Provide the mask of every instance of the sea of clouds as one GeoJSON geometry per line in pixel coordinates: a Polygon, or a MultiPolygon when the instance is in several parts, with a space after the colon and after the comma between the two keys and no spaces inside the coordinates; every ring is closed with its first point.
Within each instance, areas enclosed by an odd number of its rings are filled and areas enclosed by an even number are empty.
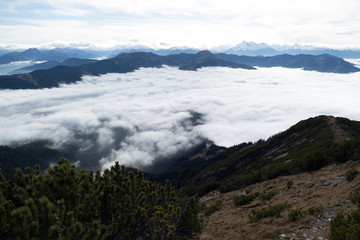
{"type": "Polygon", "coordinates": [[[63,85],[59,88],[32,90],[0,90],[0,145],[9,145],[14,146],[38,140],[50,140],[52,149],[71,149],[78,153],[79,159],[71,159],[80,162],[80,166],[91,166],[96,165],[104,169],[118,161],[129,166],[142,167],[150,164],[156,159],[165,158],[200,143],[204,139],[209,139],[218,145],[227,146],[266,138],[286,129],[301,120],[319,115],[330,115],[346,117],[355,120],[360,120],[360,99],[359,95],[360,85],[360,73],[346,74],[333,74],[282,68],[261,68],[250,70],[213,67],[200,69],[196,71],[181,71],[176,68],[164,66],[163,68],[142,68],[134,72],[123,74],[108,74],[97,77],[84,75],[83,81],[69,85],[63,85]],[[92,161],[91,165],[85,162],[92,161]]]}
{"type": "Polygon", "coordinates": [[[36,63],[40,63],[41,62],[24,61],[19,61],[17,62],[13,62],[6,64],[0,64],[0,75],[6,75],[11,73],[11,72],[20,68],[27,67],[32,65],[36,63]]]}

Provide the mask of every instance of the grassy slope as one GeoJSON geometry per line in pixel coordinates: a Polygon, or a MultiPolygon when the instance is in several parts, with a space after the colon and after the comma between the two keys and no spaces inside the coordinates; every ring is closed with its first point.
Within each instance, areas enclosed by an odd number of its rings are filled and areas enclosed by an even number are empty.
{"type": "Polygon", "coordinates": [[[262,193],[266,193],[273,191],[278,194],[269,201],[262,201],[257,199],[248,204],[238,207],[234,206],[233,197],[239,195],[245,189],[241,189],[223,194],[217,191],[208,194],[200,199],[201,202],[211,206],[217,200],[222,200],[222,208],[209,217],[204,218],[204,227],[201,235],[201,239],[206,240],[256,239],[305,239],[321,237],[327,240],[329,232],[329,219],[333,219],[338,213],[346,213],[357,208],[348,199],[349,193],[357,187],[360,180],[359,174],[352,182],[347,182],[344,175],[349,170],[353,168],[360,170],[360,162],[349,161],[345,163],[334,164],[320,169],[316,171],[281,177],[248,186],[246,189],[253,193],[257,192],[262,193]],[[249,217],[252,210],[258,210],[268,206],[268,205],[287,203],[291,204],[291,208],[281,213],[280,217],[273,217],[265,218],[257,222],[251,223],[249,217]],[[288,215],[290,211],[296,209],[305,212],[311,207],[322,207],[321,211],[313,215],[306,214],[301,218],[295,222],[291,222],[288,215]],[[292,181],[293,185],[289,190],[287,187],[287,181],[292,181]]]}
{"type": "Polygon", "coordinates": [[[286,131],[233,154],[203,170],[204,171],[192,180],[206,186],[206,182],[216,179],[220,188],[225,183],[236,185],[241,178],[255,173],[268,174],[265,170],[271,170],[273,166],[287,166],[289,171],[258,179],[243,186],[237,185],[234,191],[225,191],[221,192],[217,190],[208,193],[201,198],[201,202],[208,207],[218,201],[222,201],[221,209],[208,217],[204,217],[204,227],[200,239],[319,239],[327,239],[329,235],[330,221],[339,213],[347,213],[357,208],[348,199],[350,192],[359,186],[359,175],[351,183],[346,180],[345,173],[354,168],[360,171],[360,140],[360,122],[353,121],[343,118],[321,116],[300,122],[286,131]],[[250,222],[250,217],[254,212],[277,204],[291,204],[290,208],[282,212],[279,217],[268,217],[255,222],[250,222]],[[255,193],[264,194],[275,191],[276,196],[267,202],[258,198],[242,206],[235,206],[233,198],[245,193],[249,195],[255,193]],[[289,213],[295,211],[302,213],[297,221],[290,221],[289,213]],[[311,162],[318,162],[318,158],[326,159],[320,164],[311,169],[311,162]],[[318,208],[322,210],[313,214],[308,213],[309,208],[318,208]],[[310,169],[298,167],[304,162],[309,163],[310,169]]]}

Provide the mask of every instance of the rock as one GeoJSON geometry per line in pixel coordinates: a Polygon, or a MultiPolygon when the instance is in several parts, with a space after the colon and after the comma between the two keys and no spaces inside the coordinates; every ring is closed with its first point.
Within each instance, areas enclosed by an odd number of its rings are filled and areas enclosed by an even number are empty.
{"type": "Polygon", "coordinates": [[[237,194],[239,196],[246,195],[247,194],[246,191],[242,191],[237,194]]]}

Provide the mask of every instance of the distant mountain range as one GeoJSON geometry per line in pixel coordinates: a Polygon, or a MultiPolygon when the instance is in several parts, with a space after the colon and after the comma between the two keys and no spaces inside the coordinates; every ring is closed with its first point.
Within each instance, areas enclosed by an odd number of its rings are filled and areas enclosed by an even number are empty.
{"type": "Polygon", "coordinates": [[[260,66],[267,67],[278,66],[294,68],[302,68],[305,70],[310,70],[323,72],[348,73],[360,71],[352,64],[340,58],[325,54],[317,56],[309,55],[298,55],[294,56],[288,55],[283,55],[271,57],[251,57],[223,54],[216,55],[208,51],[202,51],[195,54],[189,54],[185,53],[163,56],[148,52],[125,53],[121,54],[116,57],[99,61],[79,59],[68,59],[62,64],[46,70],[36,70],[30,73],[0,76],[0,89],[31,89],[57,87],[61,83],[72,83],[81,80],[82,75],[99,75],[109,73],[124,73],[133,71],[142,67],[162,67],[162,65],[175,66],[182,70],[196,70],[201,67],[216,66],[249,69],[256,69],[252,66],[260,66]]]}
{"type": "Polygon", "coordinates": [[[296,45],[270,45],[263,43],[246,42],[244,41],[239,44],[235,46],[228,49],[222,50],[221,52],[229,54],[243,55],[254,56],[272,56],[284,54],[289,54],[293,55],[302,54],[307,54],[316,55],[327,54],[335,56],[342,58],[360,58],[360,49],[334,49],[322,47],[318,47],[302,45],[294,44],[296,45]]]}
{"type": "MultiPolygon", "coordinates": [[[[5,71],[5,74],[16,74],[29,72],[42,69],[48,69],[60,65],[68,65],[61,63],[68,58],[91,59],[95,59],[113,58],[123,53],[150,52],[162,56],[179,54],[181,53],[194,54],[203,50],[184,46],[182,47],[174,47],[157,49],[141,45],[124,45],[109,49],[80,49],[68,47],[67,48],[41,49],[31,48],[24,50],[11,51],[6,49],[0,49],[0,65],[16,62],[29,61],[35,64],[19,69],[9,68],[9,71],[5,71]]],[[[220,46],[207,49],[216,54],[220,53],[237,55],[254,56],[258,57],[263,56],[272,56],[288,54],[293,55],[298,55],[302,54],[309,55],[320,55],[327,54],[343,58],[360,58],[360,49],[335,49],[302,45],[271,45],[263,43],[247,42],[243,41],[235,46],[220,46]]]]}
{"type": "Polygon", "coordinates": [[[183,53],[174,55],[162,56],[147,52],[135,53],[123,53],[116,57],[112,58],[85,64],[78,66],[68,66],[62,65],[46,70],[37,70],[30,73],[22,74],[0,76],[0,88],[5,89],[31,89],[51,87],[56,87],[61,83],[71,83],[81,80],[82,75],[97,75],[109,73],[124,73],[133,71],[142,67],[160,67],[163,65],[176,66],[183,70],[195,70],[201,67],[212,66],[220,66],[236,68],[254,69],[253,67],[246,65],[227,61],[219,58],[208,51],[203,51],[196,54],[187,54],[183,53]]]}
{"type": "Polygon", "coordinates": [[[97,62],[97,60],[91,59],[70,58],[69,58],[61,62],[53,60],[51,60],[44,62],[25,67],[10,72],[10,76],[12,74],[18,74],[31,72],[36,70],[40,70],[49,69],[60,65],[67,66],[79,66],[85,64],[97,62]]]}
{"type": "Polygon", "coordinates": [[[339,57],[344,58],[360,58],[360,49],[354,49],[350,48],[346,49],[337,49],[322,47],[317,47],[309,45],[301,45],[297,44],[291,45],[270,45],[265,43],[261,43],[249,42],[244,41],[234,46],[219,46],[207,49],[194,48],[188,47],[176,47],[160,49],[156,49],[144,46],[139,45],[135,46],[121,46],[114,50],[111,56],[122,53],[127,52],[152,52],[156,54],[162,55],[166,55],[184,53],[194,53],[198,52],[202,50],[208,50],[214,53],[223,53],[240,55],[255,56],[272,56],[286,54],[296,55],[301,54],[319,55],[324,54],[328,54],[339,57]]]}
{"type": "Polygon", "coordinates": [[[267,67],[278,66],[294,68],[301,68],[314,71],[340,73],[348,73],[360,71],[352,64],[340,58],[325,54],[317,56],[303,54],[294,56],[288,55],[283,55],[271,57],[255,57],[220,54],[216,55],[208,51],[202,51],[195,54],[191,54],[183,53],[163,56],[148,52],[124,53],[116,57],[99,61],[79,59],[71,59],[65,60],[62,64],[46,70],[36,70],[30,73],[0,76],[0,89],[34,89],[41,88],[58,87],[60,83],[72,83],[81,80],[82,75],[99,75],[109,73],[124,73],[131,72],[142,67],[161,67],[162,65],[175,66],[182,70],[196,70],[202,67],[216,66],[249,69],[256,69],[251,66],[260,66],[267,67]]]}
{"type": "Polygon", "coordinates": [[[62,61],[68,58],[81,58],[114,57],[122,53],[145,52],[151,52],[160,55],[170,55],[184,53],[194,54],[202,50],[208,50],[214,53],[222,53],[252,56],[272,56],[284,54],[298,55],[299,54],[308,54],[315,55],[328,54],[343,58],[360,58],[360,49],[353,48],[341,49],[322,47],[317,47],[309,45],[301,45],[297,44],[291,45],[278,45],[262,43],[248,42],[244,41],[234,46],[223,45],[205,49],[203,48],[194,48],[185,46],[181,47],[158,48],[154,48],[142,45],[122,45],[114,47],[110,49],[93,49],[89,48],[81,49],[69,47],[64,48],[44,49],[39,48],[39,49],[32,48],[25,50],[26,49],[11,50],[4,48],[0,48],[0,64],[16,61],[43,61],[48,60],[62,61]]]}
{"type": "Polygon", "coordinates": [[[16,52],[10,52],[0,56],[0,64],[7,64],[12,62],[25,61],[32,61],[36,62],[41,61],[63,61],[68,58],[91,58],[98,57],[97,55],[87,52],[83,50],[72,48],[59,48],[51,50],[39,50],[35,48],[31,48],[24,51],[19,52],[15,51],[16,52]]]}

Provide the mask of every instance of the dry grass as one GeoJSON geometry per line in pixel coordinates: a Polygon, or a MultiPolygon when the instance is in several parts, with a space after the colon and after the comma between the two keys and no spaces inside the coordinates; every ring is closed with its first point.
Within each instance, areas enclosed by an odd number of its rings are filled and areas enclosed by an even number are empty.
{"type": "Polygon", "coordinates": [[[218,239],[225,240],[244,239],[248,240],[269,239],[306,239],[310,236],[314,238],[319,237],[326,239],[329,233],[329,221],[340,212],[348,212],[357,207],[348,200],[349,193],[359,185],[360,176],[357,176],[351,183],[347,182],[344,175],[348,170],[353,168],[360,169],[360,162],[354,162],[350,162],[328,166],[312,173],[303,173],[291,176],[282,177],[272,180],[252,185],[247,188],[253,193],[257,192],[261,193],[265,192],[274,191],[279,193],[268,202],[257,199],[250,203],[239,208],[234,205],[233,201],[233,197],[238,195],[242,190],[235,191],[223,194],[215,192],[201,198],[201,202],[205,202],[210,204],[219,199],[223,201],[223,206],[221,210],[216,212],[204,221],[205,226],[201,235],[201,240],[214,240],[218,239]],[[279,218],[273,217],[263,219],[256,223],[250,223],[249,218],[252,209],[258,210],[265,207],[270,204],[286,203],[291,203],[293,209],[298,209],[305,211],[312,207],[323,206],[322,214],[313,216],[306,215],[296,222],[289,222],[287,210],[279,218]],[[288,190],[287,183],[290,180],[294,181],[292,187],[288,190]]]}

